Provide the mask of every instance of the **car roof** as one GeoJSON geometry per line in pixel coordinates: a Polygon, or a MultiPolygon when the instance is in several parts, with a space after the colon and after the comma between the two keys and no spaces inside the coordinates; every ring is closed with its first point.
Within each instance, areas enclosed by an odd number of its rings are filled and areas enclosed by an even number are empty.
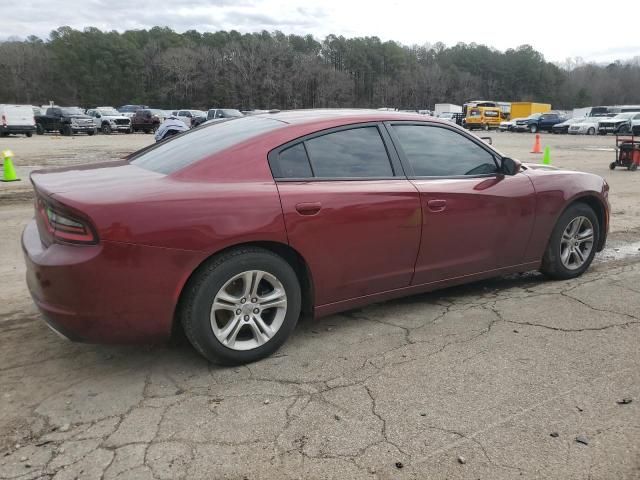
{"type": "Polygon", "coordinates": [[[394,120],[422,121],[426,120],[446,125],[450,125],[451,122],[446,122],[430,116],[416,113],[412,113],[391,111],[381,111],[369,109],[315,109],[311,110],[297,110],[273,112],[258,114],[256,115],[264,118],[268,118],[289,124],[296,125],[322,123],[329,121],[334,121],[345,124],[364,122],[395,121],[394,120]]]}

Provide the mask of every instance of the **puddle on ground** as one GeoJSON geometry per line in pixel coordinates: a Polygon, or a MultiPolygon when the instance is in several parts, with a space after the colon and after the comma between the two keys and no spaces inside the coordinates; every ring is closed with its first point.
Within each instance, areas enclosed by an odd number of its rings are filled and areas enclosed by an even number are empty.
{"type": "Polygon", "coordinates": [[[596,261],[604,261],[619,260],[634,256],[640,255],[640,241],[626,244],[616,244],[608,246],[601,252],[596,255],[596,261]]]}

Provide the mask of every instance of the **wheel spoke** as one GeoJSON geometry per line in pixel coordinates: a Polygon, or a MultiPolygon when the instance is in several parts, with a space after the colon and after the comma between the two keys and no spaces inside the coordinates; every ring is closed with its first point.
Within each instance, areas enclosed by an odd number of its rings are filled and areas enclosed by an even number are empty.
{"type": "Polygon", "coordinates": [[[216,297],[216,302],[223,302],[229,304],[234,305],[240,302],[241,297],[237,297],[230,294],[223,288],[218,293],[216,297]]]}
{"type": "Polygon", "coordinates": [[[578,246],[574,249],[574,253],[578,261],[577,263],[581,264],[584,263],[585,257],[583,253],[578,246]]]}
{"type": "Polygon", "coordinates": [[[253,316],[253,319],[257,325],[261,330],[268,341],[274,334],[274,333],[270,326],[267,325],[262,318],[260,314],[253,316]]]}
{"type": "Polygon", "coordinates": [[[250,296],[252,288],[253,280],[255,272],[251,271],[247,272],[245,272],[242,278],[243,278],[243,292],[242,296],[246,298],[250,296]]]}
{"type": "Polygon", "coordinates": [[[255,271],[257,272],[254,272],[252,285],[250,293],[251,297],[253,298],[257,297],[258,287],[264,275],[264,272],[259,271],[255,271]]]}
{"type": "Polygon", "coordinates": [[[254,338],[259,346],[267,342],[271,338],[263,333],[258,326],[255,321],[255,316],[246,323],[252,331],[254,338]]]}
{"type": "Polygon", "coordinates": [[[214,301],[213,306],[212,306],[214,311],[217,310],[222,310],[233,311],[236,309],[235,305],[230,303],[226,301],[222,301],[221,302],[219,298],[214,301]]]}
{"type": "Polygon", "coordinates": [[[241,316],[233,316],[229,321],[225,327],[218,334],[218,338],[220,338],[223,344],[231,348],[233,348],[238,333],[242,326],[241,316]]]}
{"type": "Polygon", "coordinates": [[[592,229],[588,229],[578,235],[578,240],[581,244],[582,243],[593,240],[593,231],[592,229]]]}
{"type": "Polygon", "coordinates": [[[258,301],[260,306],[263,310],[271,308],[285,307],[287,304],[286,296],[284,292],[279,290],[275,290],[269,294],[263,297],[258,297],[258,301]]]}
{"type": "Polygon", "coordinates": [[[564,250],[561,250],[561,260],[564,265],[566,265],[568,264],[571,253],[571,248],[567,246],[564,250]]]}

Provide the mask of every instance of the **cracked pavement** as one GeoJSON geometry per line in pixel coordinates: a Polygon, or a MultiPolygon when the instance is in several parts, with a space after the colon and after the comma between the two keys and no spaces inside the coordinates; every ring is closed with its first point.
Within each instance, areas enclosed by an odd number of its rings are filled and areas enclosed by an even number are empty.
{"type": "Polygon", "coordinates": [[[110,347],[70,343],[54,335],[42,322],[27,293],[18,236],[31,215],[32,206],[25,202],[1,207],[0,260],[2,279],[0,316],[0,479],[451,479],[563,479],[620,480],[640,477],[640,254],[617,259],[614,248],[640,241],[633,215],[626,217],[633,228],[613,232],[611,246],[582,278],[554,283],[535,273],[510,276],[369,306],[300,325],[285,346],[270,358],[247,366],[226,368],[208,364],[182,339],[168,346],[110,347]],[[588,438],[588,446],[575,441],[578,435],[588,438]]]}

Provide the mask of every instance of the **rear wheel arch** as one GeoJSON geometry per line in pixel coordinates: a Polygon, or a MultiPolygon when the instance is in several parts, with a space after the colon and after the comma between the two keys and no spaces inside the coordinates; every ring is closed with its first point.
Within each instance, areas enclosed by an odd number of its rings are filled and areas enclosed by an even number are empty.
{"type": "Polygon", "coordinates": [[[215,252],[210,255],[199,264],[191,273],[181,288],[174,312],[172,328],[172,338],[181,329],[180,312],[183,307],[185,294],[190,284],[201,270],[204,269],[219,256],[223,255],[235,250],[241,250],[247,248],[260,248],[275,254],[285,260],[293,269],[297,276],[301,291],[302,297],[302,308],[301,312],[303,317],[312,317],[314,309],[314,285],[311,271],[306,261],[298,251],[286,244],[278,242],[268,241],[256,241],[251,242],[236,244],[215,252]]]}

